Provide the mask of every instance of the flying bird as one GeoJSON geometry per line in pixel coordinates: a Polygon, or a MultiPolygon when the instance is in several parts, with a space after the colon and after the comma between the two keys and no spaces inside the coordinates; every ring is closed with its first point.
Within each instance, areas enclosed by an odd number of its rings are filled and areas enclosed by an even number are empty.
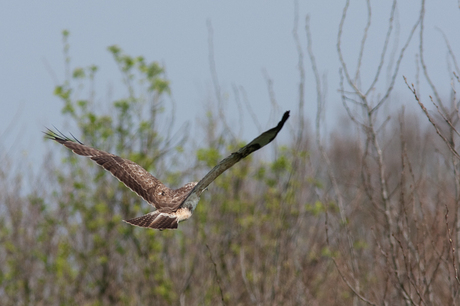
{"type": "Polygon", "coordinates": [[[221,174],[243,158],[271,142],[277,135],[289,117],[289,111],[286,111],[277,126],[263,133],[249,143],[221,161],[198,182],[191,182],[178,189],[170,189],[139,165],[127,159],[85,145],[75,138],[71,139],[59,132],[55,132],[49,129],[45,132],[46,136],[70,149],[76,154],[90,158],[114,176],[126,186],[154,207],[154,211],[142,216],[123,221],[135,226],[162,230],[167,229],[177,229],[179,222],[189,219],[199,201],[201,193],[221,174]]]}

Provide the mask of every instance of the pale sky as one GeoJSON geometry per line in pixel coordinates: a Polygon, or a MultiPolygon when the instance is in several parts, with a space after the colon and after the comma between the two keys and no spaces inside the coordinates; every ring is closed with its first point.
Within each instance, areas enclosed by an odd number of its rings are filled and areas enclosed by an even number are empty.
{"type": "MultiPolygon", "coordinates": [[[[73,66],[85,67],[94,64],[99,66],[96,85],[98,103],[108,103],[106,96],[109,86],[121,88],[121,77],[106,47],[116,44],[128,54],[134,56],[142,55],[149,61],[159,61],[165,65],[174,98],[177,104],[177,125],[187,121],[198,131],[196,120],[204,110],[206,102],[213,92],[209,61],[207,19],[213,24],[216,69],[223,93],[228,95],[227,104],[228,117],[238,116],[232,85],[243,86],[253,109],[258,110],[256,115],[263,128],[272,127],[283,113],[272,114],[264,71],[273,79],[274,93],[282,111],[290,109],[292,115],[296,116],[299,76],[297,68],[298,56],[292,34],[294,19],[294,1],[151,1],[39,1],[3,1],[0,11],[0,158],[6,151],[12,157],[32,151],[35,146],[39,161],[46,152],[41,133],[45,126],[64,127],[64,118],[60,111],[63,104],[52,94],[56,81],[50,72],[52,70],[60,83],[64,78],[64,66],[61,31],[70,30],[70,52],[73,66]]],[[[316,110],[316,95],[311,67],[306,54],[305,17],[309,13],[313,40],[313,46],[320,72],[327,76],[328,89],[326,109],[329,127],[337,115],[344,112],[337,91],[339,87],[339,62],[336,48],[338,27],[345,1],[299,1],[299,34],[304,52],[307,83],[305,91],[306,104],[305,115],[313,121],[316,110]]],[[[425,59],[432,78],[444,95],[449,93],[449,73],[447,63],[447,49],[439,28],[445,33],[454,52],[459,51],[460,11],[457,0],[428,1],[426,5],[425,32],[425,59]]],[[[363,64],[363,84],[375,73],[388,23],[391,1],[371,1],[373,18],[363,64]]],[[[362,33],[367,20],[366,1],[351,1],[348,18],[345,23],[343,45],[345,58],[350,67],[356,64],[362,33]]],[[[403,82],[402,74],[414,81],[416,72],[415,55],[418,51],[419,34],[417,30],[400,69],[394,94],[418,107],[403,82]]],[[[399,48],[402,46],[419,13],[420,1],[406,0],[398,2],[399,48]]],[[[247,114],[243,119],[246,131],[242,136],[248,140],[259,131],[247,114]]],[[[422,96],[432,94],[426,85],[422,83],[422,96]]],[[[385,86],[385,74],[376,91],[385,86]]],[[[199,144],[205,135],[195,135],[199,144]]]]}

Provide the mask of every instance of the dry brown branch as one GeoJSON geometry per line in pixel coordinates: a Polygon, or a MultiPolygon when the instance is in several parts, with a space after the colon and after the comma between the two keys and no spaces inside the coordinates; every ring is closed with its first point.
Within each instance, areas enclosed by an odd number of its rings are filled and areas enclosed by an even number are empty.
{"type": "Polygon", "coordinates": [[[412,28],[408,36],[404,46],[402,47],[394,69],[390,84],[387,88],[386,92],[376,105],[377,106],[374,106],[372,110],[373,112],[377,110],[389,97],[394,87],[395,82],[397,78],[400,66],[406,50],[410,43],[415,32],[421,21],[421,16],[415,23],[412,28]]]}
{"type": "Polygon", "coordinates": [[[209,59],[210,70],[215,92],[217,103],[217,107],[219,118],[223,124],[225,128],[226,133],[231,136],[232,140],[236,140],[235,136],[228,124],[227,119],[223,112],[224,108],[224,105],[221,90],[220,83],[218,77],[217,70],[215,62],[214,45],[214,33],[212,25],[211,20],[207,19],[208,39],[209,59]]]}
{"type": "Polygon", "coordinates": [[[307,39],[307,49],[316,83],[317,104],[316,125],[316,141],[322,157],[326,165],[328,174],[332,184],[340,215],[341,223],[345,228],[348,247],[348,251],[350,255],[354,280],[357,291],[360,290],[359,278],[354,276],[359,274],[357,258],[353,244],[354,242],[347,220],[343,202],[343,197],[338,184],[335,173],[332,168],[331,163],[322,143],[321,132],[322,127],[321,120],[322,114],[324,107],[324,99],[325,93],[323,93],[321,86],[321,81],[312,46],[311,33],[309,23],[309,18],[307,15],[305,22],[305,27],[307,39]]]}
{"type": "Polygon", "coordinates": [[[456,72],[453,72],[453,74],[457,80],[457,82],[459,82],[460,84],[460,78],[456,72]]]}
{"type": "MultiPolygon", "coordinates": [[[[331,259],[332,259],[337,270],[342,279],[350,290],[360,299],[370,305],[372,305],[376,306],[378,305],[370,301],[359,293],[350,283],[344,275],[341,269],[332,253],[331,254],[331,259]]],[[[326,207],[325,216],[325,222],[326,242],[329,249],[331,251],[331,247],[329,242],[328,225],[328,211],[326,207]]]]}
{"type": "Polygon", "coordinates": [[[263,72],[266,82],[271,106],[272,114],[275,114],[279,112],[280,111],[280,107],[276,99],[275,93],[273,85],[273,80],[269,75],[265,69],[264,68],[263,72]]]}
{"type": "Polygon", "coordinates": [[[440,131],[437,125],[422,102],[420,100],[418,96],[414,85],[410,86],[407,81],[407,79],[403,76],[404,79],[406,84],[411,91],[414,95],[416,100],[428,119],[435,129],[437,134],[441,137],[448,147],[449,149],[455,157],[460,158],[460,156],[456,150],[457,149],[453,148],[451,143],[440,131]]]}
{"type": "Polygon", "coordinates": [[[338,34],[337,41],[337,47],[339,58],[343,72],[348,83],[353,89],[360,97],[361,99],[365,99],[365,95],[360,91],[354,82],[352,82],[352,79],[349,74],[346,63],[343,57],[341,46],[342,42],[342,38],[343,28],[350,2],[350,0],[347,0],[344,7],[342,14],[341,21],[340,21],[338,34]]]}
{"type": "MultiPolygon", "coordinates": [[[[436,27],[436,31],[437,29],[442,35],[445,42],[446,46],[448,50],[449,55],[453,61],[454,65],[455,68],[458,73],[460,73],[460,67],[457,62],[455,54],[452,49],[449,41],[446,35],[443,30],[438,27],[436,27]]],[[[454,73],[455,75],[455,70],[454,73]]]]}
{"type": "Polygon", "coordinates": [[[457,130],[453,124],[452,123],[450,119],[446,117],[446,116],[442,111],[439,106],[435,103],[432,97],[433,96],[429,96],[432,103],[436,108],[438,112],[438,113],[442,118],[449,126],[453,132],[459,136],[460,136],[459,132],[457,130]]]}
{"type": "Polygon", "coordinates": [[[452,264],[454,271],[455,278],[458,284],[460,285],[460,281],[458,273],[458,269],[457,269],[456,265],[455,246],[454,248],[452,237],[451,230],[449,227],[448,217],[449,211],[447,205],[445,206],[446,210],[445,219],[447,235],[448,237],[450,248],[452,259],[452,264]]]}
{"type": "Polygon", "coordinates": [[[420,21],[420,32],[419,41],[420,39],[419,47],[420,61],[422,69],[423,72],[426,79],[432,90],[437,102],[441,107],[444,111],[444,106],[438,92],[436,87],[432,81],[429,75],[426,65],[424,57],[424,51],[423,47],[424,39],[424,29],[425,7],[425,0],[421,0],[420,21]]]}
{"type": "MultiPolygon", "coordinates": [[[[387,49],[389,44],[389,40],[393,29],[393,23],[396,6],[397,1],[395,0],[394,0],[392,6],[390,14],[389,23],[389,25],[387,31],[381,54],[379,64],[377,69],[373,80],[366,92],[365,95],[368,96],[373,89],[379,78],[384,62],[387,49]]],[[[369,0],[367,4],[369,8],[369,20],[370,18],[370,3],[369,0]]],[[[365,46],[360,47],[363,49],[364,47],[365,46]]],[[[369,27],[370,25],[370,20],[369,22],[369,27]]]]}
{"type": "Polygon", "coordinates": [[[257,301],[257,300],[251,288],[246,276],[245,261],[244,255],[244,251],[242,248],[240,251],[240,257],[241,275],[243,280],[244,286],[245,284],[246,289],[249,294],[251,301],[254,304],[258,304],[257,301]]]}
{"type": "Polygon", "coordinates": [[[243,96],[243,101],[252,119],[252,120],[256,126],[258,131],[261,132],[262,132],[262,128],[251,106],[251,102],[250,104],[249,102],[245,88],[242,86],[240,86],[239,89],[241,92],[243,96]]]}
{"type": "Polygon", "coordinates": [[[239,136],[237,137],[241,137],[244,129],[243,119],[244,117],[244,112],[242,106],[242,104],[240,98],[240,94],[238,88],[235,84],[232,84],[232,89],[234,94],[235,100],[238,110],[238,123],[239,129],[237,134],[235,134],[239,136]]]}
{"type": "MultiPolygon", "coordinates": [[[[341,93],[342,104],[347,112],[347,113],[351,120],[364,129],[368,128],[367,127],[366,125],[358,120],[353,113],[346,102],[347,98],[345,94],[344,86],[344,82],[343,69],[341,68],[339,69],[340,81],[340,88],[339,92],[341,93]]],[[[362,102],[357,103],[362,106],[366,105],[362,102]]]]}
{"type": "MultiPolygon", "coordinates": [[[[418,297],[420,298],[421,304],[426,304],[424,300],[421,292],[420,292],[414,276],[413,273],[411,265],[410,258],[402,244],[401,240],[394,236],[394,233],[393,236],[398,243],[399,246],[401,250],[403,256],[405,268],[405,274],[409,282],[416,291],[418,297]]],[[[409,298],[410,302],[414,304],[420,304],[415,302],[413,297],[412,297],[411,293],[404,289],[404,290],[409,298]]],[[[404,287],[403,283],[401,283],[401,286],[404,287]]]]}
{"type": "Polygon", "coordinates": [[[305,100],[304,96],[305,84],[305,70],[303,65],[304,57],[298,33],[299,13],[298,4],[298,0],[294,1],[294,24],[292,32],[296,46],[298,57],[298,62],[297,66],[299,71],[299,83],[298,87],[299,95],[298,109],[299,123],[300,124],[298,132],[298,143],[303,139],[304,123],[305,125],[304,114],[304,108],[305,100]]]}
{"type": "Polygon", "coordinates": [[[354,83],[358,82],[360,78],[360,68],[362,64],[362,60],[364,52],[365,47],[365,43],[367,39],[369,28],[370,30],[371,22],[371,18],[372,14],[370,1],[366,0],[367,12],[368,10],[367,17],[367,23],[364,29],[364,32],[361,41],[361,45],[357,63],[356,74],[355,73],[354,83]]]}
{"type": "Polygon", "coordinates": [[[210,259],[212,263],[214,266],[214,270],[216,281],[218,285],[220,291],[221,299],[223,304],[226,305],[223,292],[217,270],[217,266],[213,258],[212,253],[208,244],[206,244],[206,246],[209,252],[210,259]]]}

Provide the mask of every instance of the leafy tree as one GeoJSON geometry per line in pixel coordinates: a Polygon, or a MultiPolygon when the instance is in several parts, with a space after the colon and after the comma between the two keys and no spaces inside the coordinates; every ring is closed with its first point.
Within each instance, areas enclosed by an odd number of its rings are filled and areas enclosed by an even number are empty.
{"type": "MultiPolygon", "coordinates": [[[[141,204],[141,199],[137,197],[128,189],[91,161],[79,157],[68,151],[62,165],[56,172],[59,183],[56,193],[59,205],[67,209],[65,218],[59,222],[66,234],[61,237],[57,262],[64,261],[67,271],[57,271],[64,278],[59,282],[71,284],[74,291],[79,293],[73,302],[77,302],[80,295],[84,301],[99,301],[105,303],[115,303],[121,300],[127,300],[135,294],[140,300],[159,299],[170,302],[177,297],[171,289],[171,282],[166,276],[161,251],[164,247],[164,236],[172,235],[153,231],[141,231],[120,222],[124,218],[146,213],[149,207],[141,204]],[[125,290],[127,282],[130,286],[125,290]]],[[[164,112],[164,97],[170,92],[169,83],[164,76],[164,69],[156,62],[149,63],[142,57],[132,57],[125,54],[118,46],[112,46],[108,49],[119,69],[128,96],[113,101],[111,112],[99,114],[96,110],[95,93],[91,90],[86,98],[81,97],[82,88],[91,87],[98,70],[97,66],[71,69],[71,76],[55,89],[55,93],[63,102],[62,113],[76,123],[81,133],[81,140],[89,145],[129,159],[141,165],[147,170],[161,177],[167,177],[169,173],[160,157],[172,152],[183,144],[185,138],[174,140],[170,135],[160,136],[159,130],[161,122],[158,115],[164,112]]],[[[68,51],[68,32],[64,32],[65,53],[67,66],[71,63],[68,51]]]]}

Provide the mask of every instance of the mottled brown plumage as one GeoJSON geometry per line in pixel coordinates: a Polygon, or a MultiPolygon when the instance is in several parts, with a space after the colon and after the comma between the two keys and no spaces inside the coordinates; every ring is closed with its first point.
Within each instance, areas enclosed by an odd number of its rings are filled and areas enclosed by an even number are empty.
{"type": "Polygon", "coordinates": [[[243,158],[271,142],[282,128],[284,124],[289,117],[289,111],[287,111],[277,126],[263,133],[248,144],[232,154],[223,160],[217,165],[201,180],[198,183],[194,182],[189,183],[178,189],[170,189],[140,166],[133,162],[110,153],[87,146],[76,139],[70,139],[62,134],[49,130],[45,133],[48,138],[56,141],[70,149],[76,154],[90,158],[105,169],[112,173],[112,175],[154,207],[156,210],[148,214],[125,221],[130,224],[141,227],[160,229],[172,229],[177,228],[179,222],[190,218],[199,200],[201,193],[205,190],[207,186],[226,170],[243,158]]]}

